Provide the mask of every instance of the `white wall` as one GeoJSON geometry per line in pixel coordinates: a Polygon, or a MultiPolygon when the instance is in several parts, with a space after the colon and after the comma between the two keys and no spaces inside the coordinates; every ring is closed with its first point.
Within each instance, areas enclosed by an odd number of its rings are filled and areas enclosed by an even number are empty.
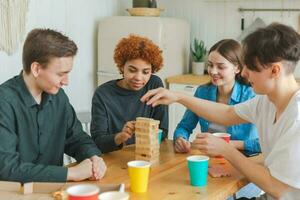
{"type": "MultiPolygon", "coordinates": [[[[97,50],[97,24],[101,18],[114,15],[122,15],[126,14],[124,8],[128,2],[127,0],[30,0],[26,28],[26,34],[34,28],[50,28],[55,29],[64,33],[72,39],[78,46],[79,50],[74,63],[73,69],[70,75],[69,86],[65,87],[65,89],[72,103],[77,111],[90,110],[92,97],[96,82],[97,50]]],[[[0,50],[0,83],[19,73],[22,68],[22,47],[25,36],[18,49],[13,55],[9,56],[4,52],[0,50]]]]}
{"type": "MultiPolygon", "coordinates": [[[[242,13],[238,11],[238,8],[296,8],[300,9],[300,0],[184,0],[159,0],[159,7],[166,9],[162,14],[162,16],[175,17],[184,19],[190,22],[191,28],[191,40],[192,42],[194,37],[203,39],[209,49],[216,41],[226,38],[230,38],[237,39],[241,32],[241,18],[244,17],[245,21],[245,29],[258,17],[264,20],[265,23],[268,24],[275,21],[289,25],[293,27],[297,30],[300,30],[298,23],[299,11],[295,12],[246,12],[242,13]]],[[[299,63],[295,73],[295,77],[300,77],[300,66],[299,63]]]]}
{"type": "MultiPolygon", "coordinates": [[[[91,104],[91,99],[96,85],[97,57],[97,24],[101,18],[114,15],[127,15],[125,9],[131,7],[131,0],[30,0],[29,10],[27,20],[26,33],[32,29],[38,27],[42,27],[53,28],[63,32],[75,41],[79,47],[79,51],[75,61],[74,67],[70,77],[70,84],[65,89],[70,98],[71,102],[77,111],[90,110],[91,104]]],[[[242,13],[238,12],[238,7],[249,8],[300,8],[300,1],[298,0],[230,0],[158,0],[158,6],[166,9],[161,16],[181,18],[190,22],[191,26],[191,39],[196,36],[204,40],[208,48],[217,41],[224,38],[237,38],[241,32],[241,21],[242,13]]],[[[298,29],[298,18],[299,12],[244,12],[245,23],[245,27],[252,23],[256,17],[260,17],[267,23],[276,21],[288,24],[298,29]]],[[[19,73],[21,66],[21,49],[22,45],[21,43],[16,53],[10,56],[6,55],[4,52],[0,52],[0,83],[19,73]]],[[[300,67],[298,67],[297,76],[300,76],[300,67]]]]}
{"type": "Polygon", "coordinates": [[[210,46],[220,39],[227,38],[237,38],[241,32],[241,18],[244,14],[245,23],[245,27],[249,26],[257,17],[262,18],[267,24],[275,21],[287,24],[293,26],[297,31],[298,27],[298,20],[299,12],[246,12],[242,13],[237,10],[241,7],[244,8],[296,8],[300,9],[300,0],[220,0],[185,0],[185,3],[181,0],[159,0],[159,7],[166,8],[162,15],[170,17],[176,17],[185,19],[191,23],[191,38],[198,37],[205,41],[208,46],[210,46]]]}

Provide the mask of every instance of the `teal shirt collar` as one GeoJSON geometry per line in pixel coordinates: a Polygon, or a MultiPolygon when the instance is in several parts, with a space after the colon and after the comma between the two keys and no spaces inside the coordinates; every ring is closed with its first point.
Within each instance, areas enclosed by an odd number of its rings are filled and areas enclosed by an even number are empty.
{"type": "Polygon", "coordinates": [[[241,91],[240,93],[241,89],[241,84],[237,81],[235,81],[235,82],[232,93],[231,94],[231,101],[238,102],[240,101],[241,95],[241,91]]]}
{"type": "MultiPolygon", "coordinates": [[[[235,81],[231,95],[229,104],[232,105],[232,102],[239,102],[240,96],[241,98],[241,93],[239,92],[241,89],[241,84],[237,81],[235,81]]],[[[206,95],[208,100],[215,101],[216,103],[217,99],[217,86],[213,85],[214,84],[210,84],[208,91],[207,89],[207,93],[206,95]]]]}

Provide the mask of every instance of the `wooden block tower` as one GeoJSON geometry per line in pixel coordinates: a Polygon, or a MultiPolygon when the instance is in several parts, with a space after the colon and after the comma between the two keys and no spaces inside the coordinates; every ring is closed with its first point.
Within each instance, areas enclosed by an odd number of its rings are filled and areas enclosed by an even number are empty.
{"type": "Polygon", "coordinates": [[[148,161],[153,164],[158,163],[159,161],[159,152],[158,131],[160,121],[149,118],[138,117],[136,120],[135,127],[135,136],[136,142],[135,159],[138,160],[143,160],[148,161]]]}

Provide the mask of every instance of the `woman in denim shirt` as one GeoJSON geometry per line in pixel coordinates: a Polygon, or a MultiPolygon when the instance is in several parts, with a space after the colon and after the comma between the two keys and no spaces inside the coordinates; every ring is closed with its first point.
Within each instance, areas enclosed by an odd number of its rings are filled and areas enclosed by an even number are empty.
{"type": "MultiPolygon", "coordinates": [[[[194,95],[196,97],[212,101],[220,102],[226,104],[234,105],[252,98],[256,95],[255,94],[252,89],[240,75],[243,66],[242,57],[242,50],[240,45],[236,40],[226,39],[218,42],[210,49],[208,59],[208,73],[211,78],[211,82],[207,84],[198,87],[194,95]]],[[[212,122],[209,122],[204,119],[199,117],[190,110],[187,109],[182,119],[178,125],[174,133],[175,151],[183,153],[190,151],[190,144],[188,141],[190,135],[199,121],[201,128],[201,132],[226,132],[231,134],[231,144],[235,146],[237,149],[257,152],[261,152],[256,127],[252,124],[245,124],[230,126],[226,127],[212,122]]]]}

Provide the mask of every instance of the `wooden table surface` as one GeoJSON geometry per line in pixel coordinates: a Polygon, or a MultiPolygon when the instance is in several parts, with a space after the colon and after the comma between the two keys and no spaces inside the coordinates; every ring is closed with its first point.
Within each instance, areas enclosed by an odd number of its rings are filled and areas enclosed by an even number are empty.
{"type": "MultiPolygon", "coordinates": [[[[148,188],[148,192],[144,194],[140,194],[130,193],[130,199],[134,200],[137,199],[170,199],[175,200],[190,199],[223,200],[233,194],[248,183],[246,179],[226,161],[225,162],[224,167],[231,173],[231,177],[213,178],[208,176],[208,185],[205,187],[195,187],[190,185],[189,180],[189,175],[186,158],[189,154],[174,154],[172,141],[165,141],[161,144],[160,155],[160,164],[151,168],[148,188]]],[[[105,155],[104,158],[108,168],[106,176],[99,182],[106,183],[120,183],[122,182],[126,184],[126,191],[130,192],[129,183],[129,179],[127,171],[127,162],[133,160],[134,160],[134,146],[129,146],[120,151],[110,153],[105,155]]],[[[212,165],[220,162],[220,159],[212,158],[210,161],[210,165],[212,165]]],[[[252,159],[259,161],[262,157],[258,156],[259,157],[252,157],[252,159]]],[[[199,154],[199,152],[194,150],[191,154],[199,154]]]]}
{"type": "MultiPolygon", "coordinates": [[[[148,192],[144,194],[139,194],[131,193],[130,190],[129,179],[127,169],[127,162],[133,160],[134,160],[134,145],[128,146],[119,151],[112,152],[104,155],[103,157],[107,165],[107,172],[104,178],[96,183],[105,184],[116,184],[125,183],[126,187],[126,191],[130,193],[130,200],[167,199],[177,200],[187,199],[224,200],[249,182],[226,161],[223,165],[226,169],[230,171],[231,175],[230,177],[215,178],[208,176],[208,185],[204,187],[195,187],[190,185],[186,158],[189,154],[174,154],[172,141],[163,141],[160,147],[160,161],[158,165],[151,167],[150,175],[149,179],[148,192]]],[[[4,195],[10,199],[44,199],[42,200],[51,199],[51,195],[41,194],[22,195],[20,194],[16,195],[9,192],[4,192],[0,190],[0,199],[4,195]]],[[[210,165],[220,162],[221,159],[211,158],[209,162],[210,165]]],[[[199,152],[194,149],[190,154],[199,154],[199,152]]],[[[250,159],[258,160],[261,158],[259,157],[253,157],[250,159]]]]}

